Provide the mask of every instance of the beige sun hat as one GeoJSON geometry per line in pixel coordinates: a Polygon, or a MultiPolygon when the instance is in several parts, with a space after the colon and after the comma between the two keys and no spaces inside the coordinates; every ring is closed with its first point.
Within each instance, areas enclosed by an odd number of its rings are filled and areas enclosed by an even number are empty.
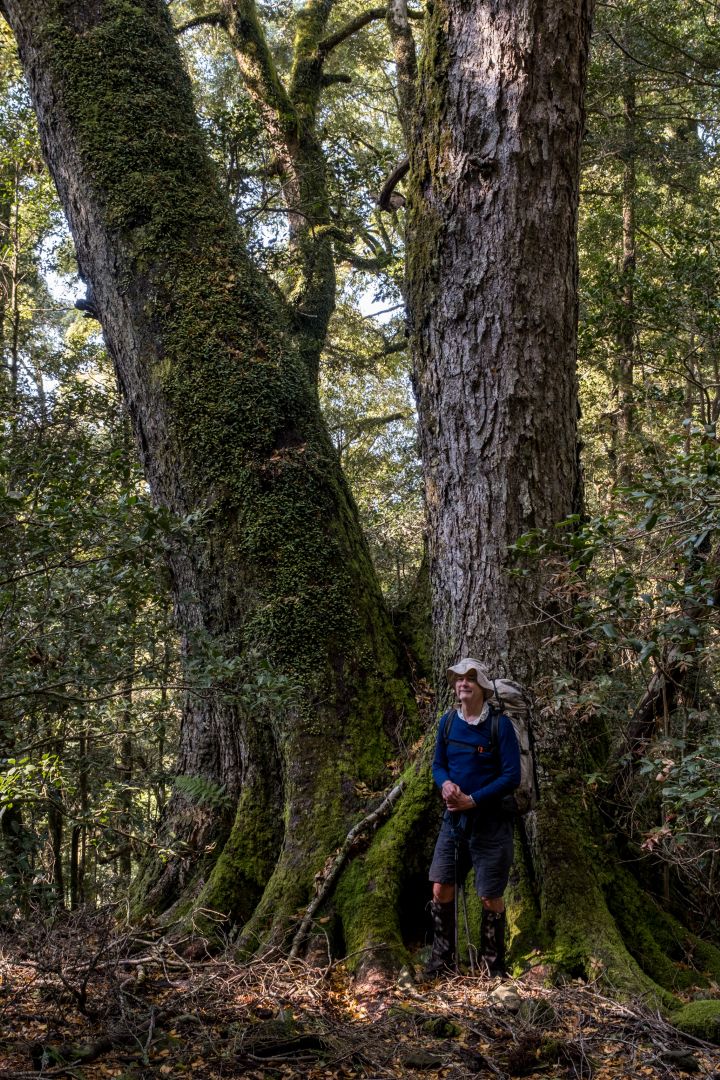
{"type": "Polygon", "coordinates": [[[470,657],[464,657],[458,661],[455,665],[450,666],[447,673],[450,684],[454,686],[456,681],[459,676],[467,674],[471,670],[475,671],[478,684],[484,688],[491,691],[494,690],[494,685],[486,669],[477,659],[470,657]]]}

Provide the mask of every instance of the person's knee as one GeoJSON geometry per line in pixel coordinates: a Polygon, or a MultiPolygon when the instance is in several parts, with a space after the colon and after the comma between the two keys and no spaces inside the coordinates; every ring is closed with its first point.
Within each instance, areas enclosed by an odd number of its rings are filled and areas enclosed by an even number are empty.
{"type": "Polygon", "coordinates": [[[502,913],[505,909],[504,897],[500,896],[495,898],[483,897],[481,898],[483,907],[487,910],[498,913],[502,913]]]}
{"type": "Polygon", "coordinates": [[[455,888],[453,884],[439,883],[435,882],[433,885],[433,901],[440,903],[446,903],[452,901],[454,898],[455,888]]]}

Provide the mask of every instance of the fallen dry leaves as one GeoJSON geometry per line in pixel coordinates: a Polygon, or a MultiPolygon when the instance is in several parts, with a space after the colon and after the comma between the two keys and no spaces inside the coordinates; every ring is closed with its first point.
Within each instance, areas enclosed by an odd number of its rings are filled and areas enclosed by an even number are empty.
{"type": "Polygon", "coordinates": [[[618,1004],[595,987],[578,983],[547,989],[536,974],[498,986],[483,979],[452,977],[430,985],[378,983],[361,997],[342,964],[317,967],[271,955],[244,965],[226,956],[197,955],[197,942],[188,961],[184,945],[151,932],[122,932],[108,916],[67,916],[52,926],[21,927],[0,937],[0,1076],[13,1080],[34,1077],[140,1080],[146,1077],[199,1077],[206,1080],[307,1078],[311,1080],[368,1080],[425,1075],[461,1080],[472,1077],[589,1080],[675,1080],[691,1070],[706,1079],[720,1080],[720,1049],[680,1034],[643,1005],[618,1004]]]}

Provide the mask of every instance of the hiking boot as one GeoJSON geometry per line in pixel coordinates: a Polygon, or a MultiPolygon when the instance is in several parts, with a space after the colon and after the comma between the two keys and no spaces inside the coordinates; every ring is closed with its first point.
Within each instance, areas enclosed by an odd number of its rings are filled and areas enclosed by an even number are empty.
{"type": "Polygon", "coordinates": [[[483,908],[481,922],[480,960],[485,964],[490,977],[504,977],[508,974],[505,959],[505,940],[506,918],[505,912],[496,912],[483,908]]]}
{"type": "Polygon", "coordinates": [[[444,903],[433,900],[430,905],[430,910],[433,922],[434,934],[431,955],[429,960],[424,969],[425,977],[436,977],[443,974],[456,972],[454,950],[455,928],[455,905],[454,900],[444,903]]]}

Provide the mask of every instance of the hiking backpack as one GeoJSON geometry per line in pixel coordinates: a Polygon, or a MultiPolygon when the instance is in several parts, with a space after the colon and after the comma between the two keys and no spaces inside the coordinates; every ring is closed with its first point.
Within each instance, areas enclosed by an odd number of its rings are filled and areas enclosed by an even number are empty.
{"type": "MultiPolygon", "coordinates": [[[[519,746],[521,776],[518,788],[502,799],[504,809],[522,816],[535,809],[539,799],[539,788],[535,757],[535,745],[532,721],[532,701],[527,691],[518,683],[511,680],[499,679],[493,680],[494,692],[488,700],[491,707],[491,742],[492,752],[499,757],[499,742],[498,731],[500,714],[506,715],[513,725],[519,746]]],[[[444,739],[448,743],[454,710],[450,710],[445,724],[444,739]]]]}
{"type": "Polygon", "coordinates": [[[511,795],[517,814],[523,815],[535,809],[539,798],[539,788],[535,756],[535,745],[532,718],[532,701],[528,693],[520,684],[510,680],[499,679],[493,681],[494,693],[490,700],[493,711],[492,744],[495,749],[498,744],[497,730],[500,714],[505,714],[513,724],[520,751],[521,776],[519,785],[511,795]]]}

